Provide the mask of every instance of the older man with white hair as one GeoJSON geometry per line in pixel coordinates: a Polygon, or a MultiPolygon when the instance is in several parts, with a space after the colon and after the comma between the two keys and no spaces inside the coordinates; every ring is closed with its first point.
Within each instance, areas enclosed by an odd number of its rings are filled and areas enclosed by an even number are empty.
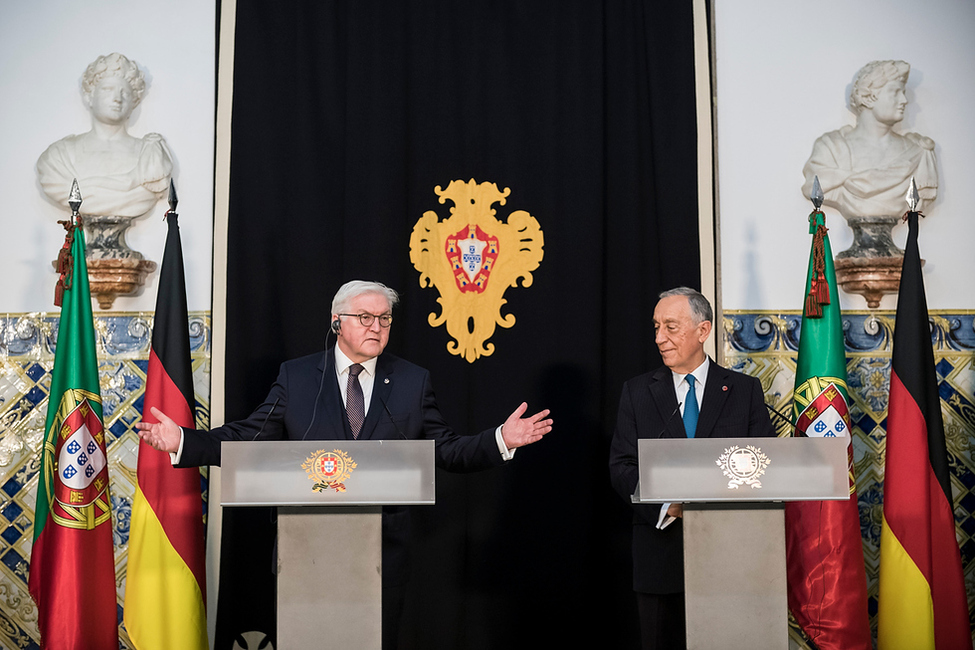
{"type": "MultiPolygon", "coordinates": [[[[335,347],[283,363],[265,401],[248,418],[207,431],[182,429],[156,407],[151,410],[158,423],[138,422],[141,438],[157,449],[171,453],[174,463],[181,467],[220,465],[220,443],[225,440],[271,440],[432,439],[436,443],[436,466],[452,471],[469,472],[497,466],[512,458],[516,448],[536,442],[553,428],[548,409],[525,418],[527,403],[520,404],[501,426],[470,436],[460,436],[450,429],[437,406],[428,371],[385,351],[398,295],[393,289],[376,282],[352,281],[340,287],[333,300],[330,329],[337,339],[335,347]]],[[[388,507],[383,510],[383,647],[394,647],[408,573],[409,509],[388,507]]]]}
{"type": "MultiPolygon", "coordinates": [[[[679,287],[661,293],[653,317],[655,340],[664,365],[655,370],[627,381],[623,388],[616,427],[610,448],[610,476],[614,489],[629,503],[638,481],[638,440],[662,438],[734,438],[775,435],[764,401],[761,385],[757,379],[719,366],[706,356],[704,344],[712,330],[713,312],[707,299],[695,289],[679,287]]],[[[683,568],[682,506],[678,504],[634,505],[632,537],[633,587],[636,594],[644,650],[675,650],[686,646],[683,568]]]]}

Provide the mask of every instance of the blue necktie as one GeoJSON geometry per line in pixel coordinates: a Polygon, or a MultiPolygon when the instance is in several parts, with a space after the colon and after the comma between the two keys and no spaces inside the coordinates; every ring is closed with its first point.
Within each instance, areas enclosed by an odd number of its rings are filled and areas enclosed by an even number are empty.
{"type": "Polygon", "coordinates": [[[688,438],[692,438],[695,436],[696,428],[699,417],[699,408],[695,388],[695,379],[693,375],[688,374],[685,379],[689,385],[689,389],[686,396],[685,401],[683,416],[684,427],[688,438]]]}

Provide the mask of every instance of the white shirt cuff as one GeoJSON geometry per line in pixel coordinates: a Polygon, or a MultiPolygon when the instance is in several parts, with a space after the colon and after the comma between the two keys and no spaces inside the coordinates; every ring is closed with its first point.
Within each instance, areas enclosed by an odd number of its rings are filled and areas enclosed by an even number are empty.
{"type": "Polygon", "coordinates": [[[662,530],[664,529],[676,520],[676,517],[667,515],[667,512],[671,503],[663,503],[661,507],[656,528],[662,530]]]}
{"type": "Polygon", "coordinates": [[[183,448],[184,438],[184,434],[183,429],[184,428],[180,427],[180,440],[178,448],[176,452],[170,452],[169,454],[172,465],[177,465],[180,461],[183,448]]]}
{"type": "Polygon", "coordinates": [[[495,436],[497,445],[500,453],[504,461],[508,461],[512,459],[517,450],[515,449],[509,450],[506,445],[502,435],[502,426],[497,427],[495,436]]]}

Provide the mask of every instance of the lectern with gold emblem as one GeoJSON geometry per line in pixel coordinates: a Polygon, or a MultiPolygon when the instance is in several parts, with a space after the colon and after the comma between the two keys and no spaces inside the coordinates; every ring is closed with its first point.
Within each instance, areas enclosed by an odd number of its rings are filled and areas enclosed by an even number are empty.
{"type": "Polygon", "coordinates": [[[430,440],[329,441],[305,441],[222,442],[221,502],[224,507],[278,506],[277,648],[338,648],[377,649],[381,648],[382,565],[381,510],[384,505],[433,505],[435,501],[434,441],[430,440]]]}
{"type": "Polygon", "coordinates": [[[789,648],[785,542],[784,502],[849,499],[848,438],[748,438],[640,439],[638,445],[640,477],[633,503],[683,503],[684,569],[687,649],[720,647],[724,649],[789,648]]]}

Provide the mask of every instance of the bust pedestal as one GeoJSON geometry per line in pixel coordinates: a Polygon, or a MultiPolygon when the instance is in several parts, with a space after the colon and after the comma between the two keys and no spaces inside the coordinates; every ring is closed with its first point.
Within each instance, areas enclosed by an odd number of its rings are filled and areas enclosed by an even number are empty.
{"type": "MultiPolygon", "coordinates": [[[[125,241],[125,232],[132,223],[134,217],[95,215],[82,215],[86,244],[86,257],[91,295],[95,296],[101,309],[107,310],[111,308],[116,297],[120,295],[131,295],[140,289],[144,284],[147,274],[155,270],[157,266],[155,262],[144,259],[142,254],[129,248],[125,241]]],[[[55,269],[58,262],[54,261],[55,269]]]]}
{"type": "Polygon", "coordinates": [[[863,295],[870,309],[878,308],[884,294],[898,292],[899,283],[904,252],[895,245],[892,238],[892,228],[901,217],[889,216],[877,216],[875,217],[848,217],[847,222],[853,231],[854,241],[849,249],[838,254],[834,262],[837,282],[846,292],[863,295]]]}
{"type": "Polygon", "coordinates": [[[91,295],[95,296],[101,309],[110,309],[117,295],[131,295],[143,286],[147,274],[155,270],[157,265],[152,261],[141,259],[103,259],[87,261],[91,295]]]}
{"type": "Polygon", "coordinates": [[[847,293],[863,295],[870,309],[878,308],[884,294],[894,294],[898,292],[904,253],[892,240],[892,230],[902,218],[898,216],[874,216],[872,217],[848,217],[847,222],[853,231],[854,241],[849,249],[838,254],[834,260],[837,282],[847,293]]]}

